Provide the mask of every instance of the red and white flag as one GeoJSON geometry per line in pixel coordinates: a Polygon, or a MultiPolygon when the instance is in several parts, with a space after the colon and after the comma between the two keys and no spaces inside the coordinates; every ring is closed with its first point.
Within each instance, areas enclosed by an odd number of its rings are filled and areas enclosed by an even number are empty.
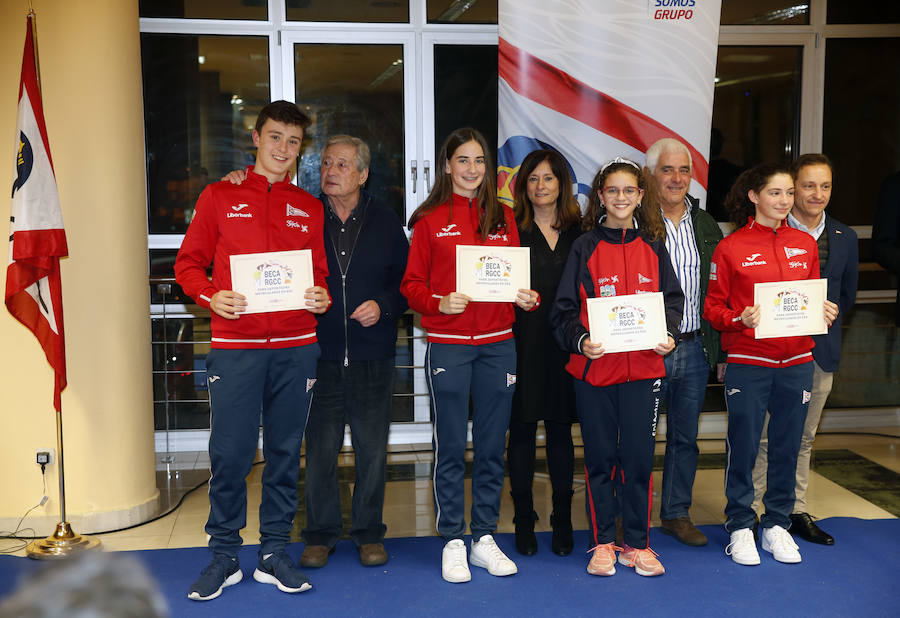
{"type": "Polygon", "coordinates": [[[15,150],[16,179],[13,186],[10,225],[10,252],[6,283],[5,302],[10,313],[33,332],[43,348],[48,362],[55,372],[54,405],[57,412],[61,411],[61,393],[66,385],[66,371],[62,303],[59,259],[68,255],[67,245],[56,182],[52,164],[38,81],[31,16],[28,20],[20,83],[15,150]]]}

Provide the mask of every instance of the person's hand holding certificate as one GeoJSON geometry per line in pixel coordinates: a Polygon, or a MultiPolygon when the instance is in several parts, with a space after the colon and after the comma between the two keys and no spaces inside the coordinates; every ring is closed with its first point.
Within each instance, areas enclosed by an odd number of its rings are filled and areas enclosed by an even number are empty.
{"type": "Polygon", "coordinates": [[[759,322],[755,329],[755,339],[808,335],[826,334],[830,320],[826,320],[826,309],[827,279],[822,279],[802,280],[760,283],[754,284],[754,304],[759,306],[759,322]]]}
{"type": "Polygon", "coordinates": [[[530,249],[526,247],[515,247],[472,245],[456,245],[456,291],[469,297],[472,301],[515,302],[520,289],[530,289],[530,249]]]}
{"type": "Polygon", "coordinates": [[[609,353],[650,349],[656,349],[669,339],[666,329],[664,301],[662,292],[593,298],[586,299],[588,314],[590,339],[593,344],[601,343],[604,353],[609,353]]]}
{"type": "Polygon", "coordinates": [[[314,286],[311,250],[300,250],[232,255],[230,259],[232,283],[232,289],[246,297],[246,307],[241,313],[257,313],[303,309],[309,309],[304,294],[307,289],[314,286]]]}

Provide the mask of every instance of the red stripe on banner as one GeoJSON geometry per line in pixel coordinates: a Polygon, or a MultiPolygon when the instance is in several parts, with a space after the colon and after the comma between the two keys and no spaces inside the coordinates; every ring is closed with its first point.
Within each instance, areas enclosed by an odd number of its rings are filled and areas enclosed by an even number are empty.
{"type": "Polygon", "coordinates": [[[691,153],[693,178],[705,189],[707,185],[708,165],[706,158],[685,139],[654,119],[599,91],[576,79],[559,68],[535,57],[499,38],[499,76],[518,94],[535,102],[574,119],[644,152],[655,142],[663,138],[674,138],[685,144],[691,153]]]}

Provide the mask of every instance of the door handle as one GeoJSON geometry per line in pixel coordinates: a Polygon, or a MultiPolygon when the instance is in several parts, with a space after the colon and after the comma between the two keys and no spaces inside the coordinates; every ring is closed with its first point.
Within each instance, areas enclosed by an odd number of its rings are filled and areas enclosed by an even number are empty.
{"type": "Polygon", "coordinates": [[[412,191],[415,195],[417,188],[417,160],[411,160],[411,173],[412,191]]]}
{"type": "Polygon", "coordinates": [[[431,177],[430,160],[425,160],[424,165],[425,183],[427,191],[429,195],[432,189],[431,177]]]}

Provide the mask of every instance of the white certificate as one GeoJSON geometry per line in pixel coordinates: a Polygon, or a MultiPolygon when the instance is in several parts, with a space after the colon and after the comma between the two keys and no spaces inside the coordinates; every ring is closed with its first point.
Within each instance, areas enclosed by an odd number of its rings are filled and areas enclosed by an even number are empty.
{"type": "Polygon", "coordinates": [[[607,297],[587,298],[587,304],[590,338],[593,343],[600,343],[607,353],[653,349],[658,345],[667,341],[664,300],[662,292],[648,293],[607,297]]]}
{"type": "Polygon", "coordinates": [[[824,302],[827,297],[827,279],[817,279],[760,283],[754,284],[754,304],[760,305],[760,322],[755,331],[755,339],[824,334],[828,332],[824,316],[824,302]]]}
{"type": "Polygon", "coordinates": [[[473,301],[514,302],[519,289],[530,289],[530,249],[526,247],[512,247],[472,245],[456,245],[456,291],[468,295],[473,301]]]}
{"type": "Polygon", "coordinates": [[[248,304],[242,313],[246,314],[306,309],[304,291],[313,285],[312,255],[309,249],[299,250],[231,255],[230,260],[232,289],[245,296],[248,304]]]}

